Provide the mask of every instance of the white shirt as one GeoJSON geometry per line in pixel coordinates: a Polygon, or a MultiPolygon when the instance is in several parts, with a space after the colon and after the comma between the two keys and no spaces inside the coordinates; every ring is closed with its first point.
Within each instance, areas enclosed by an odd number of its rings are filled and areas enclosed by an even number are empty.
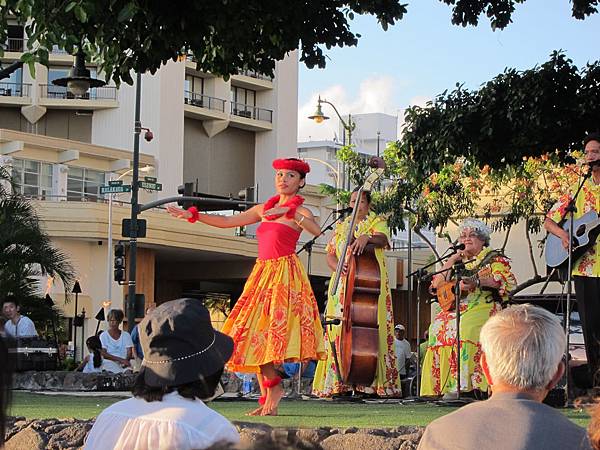
{"type": "Polygon", "coordinates": [[[399,340],[396,338],[394,338],[395,351],[397,362],[398,370],[401,375],[406,375],[406,359],[410,359],[412,354],[410,344],[406,339],[399,340]]]}
{"type": "Polygon", "coordinates": [[[38,336],[34,323],[27,317],[21,315],[16,325],[10,320],[7,321],[4,326],[7,335],[16,338],[21,337],[25,337],[38,336]]]}
{"type": "MultiPolygon", "coordinates": [[[[121,331],[121,334],[118,340],[113,339],[107,330],[100,335],[100,339],[102,346],[102,348],[106,350],[108,354],[122,358],[127,360],[127,349],[134,346],[133,342],[129,333],[125,331],[121,331]]],[[[103,369],[109,371],[109,372],[120,373],[126,370],[119,363],[104,358],[103,369]]]]}
{"type": "Polygon", "coordinates": [[[176,392],[164,395],[162,401],[150,402],[137,398],[132,398],[118,402],[110,406],[99,415],[85,442],[84,450],[108,449],[121,450],[150,450],[173,449],[182,450],[206,448],[220,441],[238,443],[240,439],[238,431],[228,420],[208,407],[200,400],[193,400],[182,397],[176,392]]]}
{"type": "Polygon", "coordinates": [[[94,355],[95,354],[91,353],[87,356],[88,360],[83,368],[83,373],[98,373],[103,371],[104,369],[104,365],[106,361],[101,356],[101,363],[100,367],[94,367],[94,355]]]}

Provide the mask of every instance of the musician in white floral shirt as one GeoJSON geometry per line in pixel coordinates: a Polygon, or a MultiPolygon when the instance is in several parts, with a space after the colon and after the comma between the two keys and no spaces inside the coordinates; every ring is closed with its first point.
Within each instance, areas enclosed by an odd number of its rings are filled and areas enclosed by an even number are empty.
{"type": "MultiPolygon", "coordinates": [[[[579,258],[573,262],[572,270],[579,313],[582,323],[590,378],[595,386],[600,386],[600,245],[596,242],[579,258]]],[[[576,199],[574,216],[576,220],[592,210],[600,214],[600,133],[591,133],[584,139],[585,159],[592,172],[591,177],[586,180],[576,199]]],[[[544,225],[547,231],[561,238],[564,247],[568,249],[569,245],[568,233],[558,223],[567,217],[567,208],[579,185],[579,181],[568,190],[548,212],[544,225]]]]}

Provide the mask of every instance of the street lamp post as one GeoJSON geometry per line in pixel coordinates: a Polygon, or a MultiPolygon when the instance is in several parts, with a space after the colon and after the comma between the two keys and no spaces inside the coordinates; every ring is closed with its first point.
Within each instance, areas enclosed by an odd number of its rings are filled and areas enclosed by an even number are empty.
{"type": "MultiPolygon", "coordinates": [[[[346,122],[341,115],[333,103],[323,99],[322,100],[319,95],[315,113],[307,118],[309,118],[319,124],[326,120],[330,118],[324,115],[322,111],[322,104],[324,103],[329,105],[333,108],[341,123],[344,129],[344,132],[342,138],[342,143],[345,147],[346,143],[346,131],[348,134],[348,145],[352,145],[352,133],[356,127],[356,123],[352,121],[351,114],[348,114],[348,121],[346,122]]],[[[345,164],[344,166],[344,173],[345,179],[346,189],[350,189],[350,179],[346,175],[345,164]]]]}

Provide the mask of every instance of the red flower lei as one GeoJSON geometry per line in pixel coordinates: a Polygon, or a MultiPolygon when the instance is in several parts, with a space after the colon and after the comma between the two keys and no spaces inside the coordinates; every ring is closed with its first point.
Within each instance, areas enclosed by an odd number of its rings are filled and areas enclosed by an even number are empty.
{"type": "MultiPolygon", "coordinates": [[[[298,195],[296,195],[289,200],[285,203],[278,206],[283,207],[288,207],[289,209],[285,215],[285,217],[289,219],[293,219],[295,215],[297,208],[304,203],[304,198],[298,195]]],[[[263,212],[271,209],[275,207],[278,203],[280,199],[280,195],[276,195],[267,200],[264,204],[263,208],[263,212]]],[[[283,214],[279,214],[273,215],[263,216],[268,220],[274,220],[279,218],[283,216],[283,214]]]]}

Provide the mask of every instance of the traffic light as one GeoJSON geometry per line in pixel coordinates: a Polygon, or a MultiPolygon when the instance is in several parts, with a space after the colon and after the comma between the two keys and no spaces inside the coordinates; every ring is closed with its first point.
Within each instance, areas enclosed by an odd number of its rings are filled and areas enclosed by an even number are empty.
{"type": "Polygon", "coordinates": [[[125,247],[123,243],[119,242],[119,243],[115,245],[114,252],[114,280],[120,284],[125,281],[125,247]]]}
{"type": "MultiPolygon", "coordinates": [[[[183,196],[190,197],[194,196],[194,183],[189,182],[178,187],[178,193],[183,196]]],[[[193,206],[193,202],[182,200],[177,200],[177,204],[186,210],[192,206],[193,206]]]]}

